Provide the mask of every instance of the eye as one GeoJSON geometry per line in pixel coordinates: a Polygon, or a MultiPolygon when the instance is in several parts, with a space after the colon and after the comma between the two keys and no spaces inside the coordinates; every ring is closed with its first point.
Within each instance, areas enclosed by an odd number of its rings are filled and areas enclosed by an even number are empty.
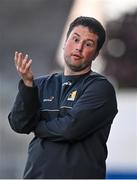
{"type": "Polygon", "coordinates": [[[94,43],[92,42],[87,42],[84,44],[88,47],[93,47],[94,45],[94,43]]]}
{"type": "Polygon", "coordinates": [[[71,38],[75,41],[73,42],[79,42],[79,38],[77,37],[75,37],[71,38]]]}

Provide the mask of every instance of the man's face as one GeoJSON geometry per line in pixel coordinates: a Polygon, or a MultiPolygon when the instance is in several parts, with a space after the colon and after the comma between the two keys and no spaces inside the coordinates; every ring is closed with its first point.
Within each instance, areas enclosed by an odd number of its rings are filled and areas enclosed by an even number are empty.
{"type": "Polygon", "coordinates": [[[89,67],[90,69],[92,61],[92,59],[93,61],[98,54],[96,51],[97,47],[97,45],[98,35],[89,31],[88,27],[85,27],[80,25],[78,26],[77,26],[73,29],[65,43],[64,49],[64,53],[65,65],[66,66],[70,69],[76,72],[80,71],[89,67]]]}

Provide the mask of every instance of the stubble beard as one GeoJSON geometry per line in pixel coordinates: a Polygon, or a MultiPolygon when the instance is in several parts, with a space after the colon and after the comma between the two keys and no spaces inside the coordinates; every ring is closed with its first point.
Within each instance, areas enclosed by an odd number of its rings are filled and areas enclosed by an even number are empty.
{"type": "Polygon", "coordinates": [[[89,67],[90,69],[91,65],[91,60],[87,61],[86,63],[82,63],[77,65],[72,64],[71,62],[71,58],[69,57],[65,57],[64,60],[65,58],[65,62],[68,68],[73,71],[76,72],[82,71],[83,70],[89,67]]]}

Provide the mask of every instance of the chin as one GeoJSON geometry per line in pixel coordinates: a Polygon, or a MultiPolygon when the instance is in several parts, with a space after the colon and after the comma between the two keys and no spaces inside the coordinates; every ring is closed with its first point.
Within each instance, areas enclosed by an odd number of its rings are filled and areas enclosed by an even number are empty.
{"type": "Polygon", "coordinates": [[[70,69],[75,72],[79,72],[84,70],[88,68],[87,67],[75,66],[69,66],[70,69]]]}

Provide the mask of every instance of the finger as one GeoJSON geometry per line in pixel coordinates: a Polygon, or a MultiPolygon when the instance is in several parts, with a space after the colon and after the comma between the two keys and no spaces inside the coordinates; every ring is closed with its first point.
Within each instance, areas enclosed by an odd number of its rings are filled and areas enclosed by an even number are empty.
{"type": "Polygon", "coordinates": [[[26,65],[29,60],[28,58],[28,54],[26,54],[22,62],[22,66],[20,66],[24,69],[26,65]]]}
{"type": "Polygon", "coordinates": [[[30,71],[31,71],[30,67],[32,63],[32,59],[29,59],[29,60],[26,58],[25,58],[22,63],[21,67],[19,69],[20,73],[24,74],[29,72],[30,71]]]}
{"type": "Polygon", "coordinates": [[[19,54],[16,50],[14,57],[15,65],[17,65],[18,54],[19,54]]]}
{"type": "Polygon", "coordinates": [[[28,60],[28,54],[26,54],[24,58],[24,59],[28,60]]]}
{"type": "Polygon", "coordinates": [[[26,64],[24,71],[27,71],[25,72],[30,71],[31,71],[31,69],[32,59],[31,59],[27,61],[26,64]]]}
{"type": "Polygon", "coordinates": [[[24,58],[22,61],[21,65],[19,66],[19,70],[20,72],[24,72],[25,68],[26,70],[26,65],[28,60],[24,58]]]}
{"type": "Polygon", "coordinates": [[[23,58],[23,54],[22,53],[18,53],[17,56],[16,63],[16,67],[19,69],[22,65],[23,58]]]}
{"type": "Polygon", "coordinates": [[[15,61],[18,57],[18,53],[19,52],[15,51],[14,59],[15,61]]]}

